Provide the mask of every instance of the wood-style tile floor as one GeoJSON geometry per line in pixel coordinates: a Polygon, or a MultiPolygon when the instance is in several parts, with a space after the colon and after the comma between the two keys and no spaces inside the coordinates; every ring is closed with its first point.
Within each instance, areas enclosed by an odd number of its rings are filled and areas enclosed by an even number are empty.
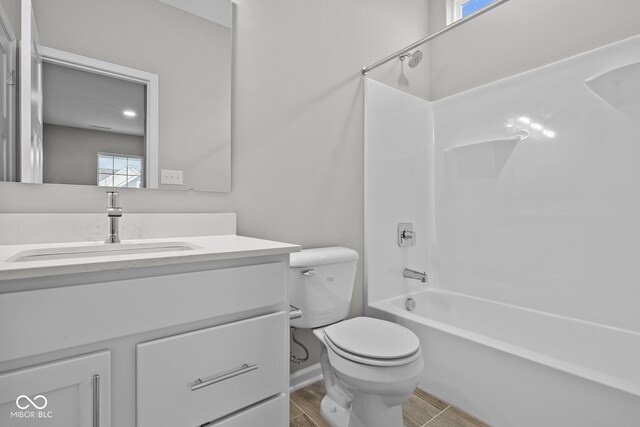
{"type": "MultiPolygon", "coordinates": [[[[476,419],[447,403],[417,388],[413,395],[403,406],[404,423],[406,427],[489,427],[488,425],[476,419]]],[[[290,407],[290,427],[330,427],[322,418],[320,414],[320,403],[325,393],[324,385],[322,381],[310,385],[291,394],[290,407]]]]}

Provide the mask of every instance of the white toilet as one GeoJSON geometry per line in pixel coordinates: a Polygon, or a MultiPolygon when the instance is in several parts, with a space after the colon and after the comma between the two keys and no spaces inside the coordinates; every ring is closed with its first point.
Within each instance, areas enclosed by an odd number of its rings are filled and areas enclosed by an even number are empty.
{"type": "Polygon", "coordinates": [[[290,254],[290,303],[302,310],[302,317],[291,321],[291,327],[314,329],[314,334],[322,342],[321,366],[327,392],[321,403],[321,415],[333,427],[403,427],[401,406],[413,393],[424,366],[419,339],[408,329],[394,323],[377,319],[362,317],[344,320],[348,314],[359,254],[350,249],[339,247],[330,247],[302,251],[290,254]]]}

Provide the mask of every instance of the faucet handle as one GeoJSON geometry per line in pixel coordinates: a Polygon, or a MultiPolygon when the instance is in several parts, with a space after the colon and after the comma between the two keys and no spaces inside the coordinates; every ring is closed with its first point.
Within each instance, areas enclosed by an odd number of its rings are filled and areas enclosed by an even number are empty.
{"type": "Polygon", "coordinates": [[[399,223],[397,228],[398,246],[400,247],[415,246],[416,244],[415,232],[413,230],[413,223],[399,223]]]}
{"type": "Polygon", "coordinates": [[[403,230],[402,233],[402,238],[405,239],[412,239],[414,236],[414,232],[409,230],[403,230]]]}
{"type": "Polygon", "coordinates": [[[111,218],[122,217],[123,210],[119,205],[119,192],[110,191],[106,193],[107,195],[107,216],[111,218]]]}
{"type": "Polygon", "coordinates": [[[118,207],[110,207],[108,208],[107,209],[107,216],[111,218],[116,217],[122,217],[123,212],[122,208],[118,207]]]}
{"type": "Polygon", "coordinates": [[[120,243],[119,231],[118,218],[122,217],[123,211],[121,207],[119,207],[119,193],[114,191],[107,191],[107,215],[109,219],[109,233],[104,243],[120,243]]]}
{"type": "Polygon", "coordinates": [[[107,197],[107,207],[110,208],[115,208],[119,207],[119,193],[114,191],[109,191],[106,193],[107,197]]]}

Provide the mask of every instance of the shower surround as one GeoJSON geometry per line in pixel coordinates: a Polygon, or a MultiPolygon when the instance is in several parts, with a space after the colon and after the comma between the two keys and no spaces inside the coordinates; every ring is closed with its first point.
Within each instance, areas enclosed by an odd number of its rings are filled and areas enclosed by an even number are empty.
{"type": "Polygon", "coordinates": [[[412,329],[421,338],[426,367],[420,386],[496,427],[637,425],[640,414],[640,293],[636,278],[640,277],[640,166],[640,37],[635,37],[431,103],[367,79],[365,83],[365,252],[367,314],[393,320],[412,329]],[[400,248],[395,239],[396,226],[400,223],[413,222],[417,246],[400,248]],[[401,277],[403,267],[428,272],[428,285],[401,277]],[[403,302],[408,295],[416,299],[416,310],[408,313],[403,302]]]}

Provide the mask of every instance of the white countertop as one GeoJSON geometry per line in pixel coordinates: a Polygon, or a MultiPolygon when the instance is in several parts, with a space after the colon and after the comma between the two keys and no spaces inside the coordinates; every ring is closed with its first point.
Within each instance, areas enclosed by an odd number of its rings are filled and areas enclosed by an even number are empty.
{"type": "Polygon", "coordinates": [[[66,259],[24,261],[20,262],[8,261],[21,252],[53,248],[65,248],[95,246],[105,246],[104,242],[83,242],[48,244],[8,245],[0,246],[0,281],[50,276],[104,271],[122,269],[159,266],[263,256],[286,254],[300,251],[301,247],[297,245],[233,235],[161,238],[155,239],[123,240],[123,244],[141,244],[167,242],[176,242],[185,243],[198,247],[191,250],[136,254],[105,255],[66,259]]]}

